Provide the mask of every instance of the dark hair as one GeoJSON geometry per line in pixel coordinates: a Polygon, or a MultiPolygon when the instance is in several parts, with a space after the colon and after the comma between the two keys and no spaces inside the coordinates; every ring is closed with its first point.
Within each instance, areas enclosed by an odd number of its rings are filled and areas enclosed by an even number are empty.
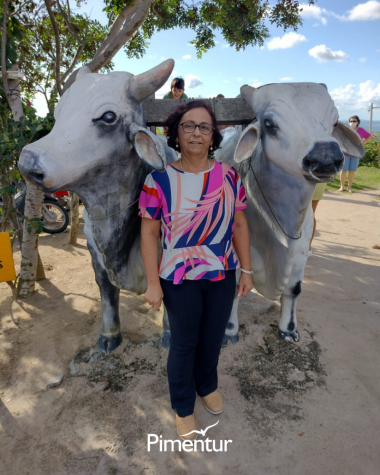
{"type": "Polygon", "coordinates": [[[174,78],[171,83],[171,88],[170,88],[172,91],[172,88],[183,89],[184,91],[185,87],[184,79],[180,78],[174,78]]]}
{"type": "MultiPolygon", "coordinates": [[[[181,119],[184,114],[193,109],[198,108],[203,108],[207,110],[211,117],[214,128],[212,133],[213,135],[212,148],[214,150],[218,149],[223,139],[223,135],[219,132],[216,121],[216,118],[210,106],[207,101],[201,100],[193,100],[184,105],[179,106],[173,111],[171,113],[164,122],[164,126],[167,130],[166,134],[168,138],[168,146],[176,150],[176,140],[178,131],[178,127],[181,119]]],[[[180,151],[180,145],[178,144],[177,150],[180,151]]]]}
{"type": "Polygon", "coordinates": [[[358,121],[358,125],[360,125],[360,120],[358,116],[356,115],[352,116],[349,118],[349,121],[351,121],[351,119],[356,119],[358,121]]]}

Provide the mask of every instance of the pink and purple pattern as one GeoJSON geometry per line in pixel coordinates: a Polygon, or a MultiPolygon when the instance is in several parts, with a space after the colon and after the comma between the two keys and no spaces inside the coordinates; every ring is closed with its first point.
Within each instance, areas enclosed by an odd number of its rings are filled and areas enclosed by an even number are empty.
{"type": "Polygon", "coordinates": [[[227,164],[216,162],[209,171],[196,174],[182,172],[169,164],[164,172],[154,171],[147,176],[139,201],[139,216],[161,221],[161,241],[163,250],[159,266],[159,273],[161,277],[178,285],[185,279],[195,280],[199,279],[218,280],[224,279],[224,271],[239,268],[239,263],[233,247],[232,240],[235,211],[245,209],[247,205],[244,187],[236,170],[227,164]]]}

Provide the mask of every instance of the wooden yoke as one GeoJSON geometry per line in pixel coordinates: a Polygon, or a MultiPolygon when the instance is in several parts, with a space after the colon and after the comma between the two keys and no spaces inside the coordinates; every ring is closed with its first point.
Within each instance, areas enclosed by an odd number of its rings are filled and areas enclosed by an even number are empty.
{"type": "MultiPolygon", "coordinates": [[[[201,99],[209,102],[212,109],[216,117],[218,125],[242,125],[244,129],[254,118],[254,114],[252,109],[242,98],[226,99],[212,98],[214,99],[201,99]]],[[[145,119],[148,127],[154,128],[163,125],[164,121],[173,110],[180,105],[186,104],[184,100],[160,100],[151,96],[142,102],[145,119]]]]}

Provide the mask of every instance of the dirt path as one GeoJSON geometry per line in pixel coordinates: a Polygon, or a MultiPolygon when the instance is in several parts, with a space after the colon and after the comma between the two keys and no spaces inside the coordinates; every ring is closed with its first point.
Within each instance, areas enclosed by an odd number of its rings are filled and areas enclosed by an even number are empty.
{"type": "Polygon", "coordinates": [[[174,416],[170,408],[166,376],[166,351],[160,347],[161,318],[140,298],[123,291],[121,299],[121,314],[124,341],[121,348],[111,356],[103,356],[92,350],[100,324],[100,302],[83,233],[74,249],[66,244],[67,234],[41,236],[41,249],[48,279],[37,285],[37,293],[29,300],[14,302],[8,287],[0,283],[0,471],[1,475],[68,475],[165,474],[176,475],[193,471],[198,474],[317,475],[378,475],[380,463],[379,446],[380,414],[379,408],[380,252],[370,248],[380,241],[380,202],[373,191],[351,195],[327,192],[317,211],[318,231],[313,247],[314,255],[309,259],[298,311],[301,342],[297,345],[279,342],[275,336],[279,315],[278,305],[252,293],[239,308],[240,342],[223,349],[220,363],[219,384],[225,403],[225,411],[218,418],[207,413],[198,399],[195,410],[199,429],[220,422],[206,434],[212,440],[232,440],[226,452],[160,452],[157,444],[147,451],[147,434],[163,435],[162,439],[175,439],[174,416]],[[63,382],[58,388],[45,389],[50,376],[64,374],[63,382]]]}

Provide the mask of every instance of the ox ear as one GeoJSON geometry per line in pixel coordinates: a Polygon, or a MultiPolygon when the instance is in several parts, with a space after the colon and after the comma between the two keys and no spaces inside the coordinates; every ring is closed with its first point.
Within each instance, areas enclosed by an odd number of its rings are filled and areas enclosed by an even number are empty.
{"type": "Polygon", "coordinates": [[[341,149],[345,154],[361,158],[365,155],[365,151],[360,137],[353,129],[338,121],[338,125],[334,129],[332,135],[339,143],[341,149]]]}
{"type": "Polygon", "coordinates": [[[234,153],[234,161],[239,163],[251,157],[259,141],[260,137],[260,132],[258,123],[253,124],[250,124],[242,133],[239,140],[234,153]]]}
{"type": "Polygon", "coordinates": [[[130,140],[140,158],[155,169],[161,170],[165,169],[166,163],[166,158],[164,148],[162,142],[151,132],[147,129],[132,123],[130,130],[130,140]]]}
{"type": "Polygon", "coordinates": [[[174,60],[168,59],[157,66],[139,75],[133,76],[130,83],[129,90],[132,97],[141,103],[146,98],[154,93],[163,86],[169,77],[174,67],[174,60]]]}

